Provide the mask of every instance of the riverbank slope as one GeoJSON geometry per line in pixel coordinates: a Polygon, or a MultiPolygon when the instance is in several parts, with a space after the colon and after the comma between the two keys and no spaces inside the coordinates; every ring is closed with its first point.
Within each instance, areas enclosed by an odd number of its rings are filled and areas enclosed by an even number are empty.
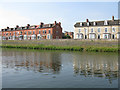
{"type": "Polygon", "coordinates": [[[53,50],[64,50],[79,51],[89,51],[104,52],[118,52],[118,40],[79,40],[67,39],[63,39],[57,40],[59,39],[54,39],[52,40],[25,40],[19,41],[21,40],[17,41],[19,40],[5,40],[1,41],[1,46],[5,48],[18,48],[33,49],[38,49],[53,50]]]}

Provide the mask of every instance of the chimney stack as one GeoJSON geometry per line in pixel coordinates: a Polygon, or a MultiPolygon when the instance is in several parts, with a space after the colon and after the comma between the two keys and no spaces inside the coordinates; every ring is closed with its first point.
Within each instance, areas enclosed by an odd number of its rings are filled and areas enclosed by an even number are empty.
{"type": "Polygon", "coordinates": [[[27,24],[27,27],[31,26],[29,25],[31,24],[27,24]]]}
{"type": "Polygon", "coordinates": [[[60,27],[61,26],[61,22],[59,22],[60,27]]]}
{"type": "Polygon", "coordinates": [[[43,27],[43,24],[45,23],[41,22],[40,23],[40,27],[43,27]]]}
{"type": "Polygon", "coordinates": [[[88,18],[87,20],[86,18],[86,22],[89,22],[88,18]]]}
{"type": "Polygon", "coordinates": [[[112,20],[114,21],[114,16],[112,16],[112,20]]]}
{"type": "Polygon", "coordinates": [[[43,25],[43,22],[40,22],[40,25],[43,25]]]}
{"type": "Polygon", "coordinates": [[[54,24],[55,25],[58,23],[55,21],[54,24]]]}

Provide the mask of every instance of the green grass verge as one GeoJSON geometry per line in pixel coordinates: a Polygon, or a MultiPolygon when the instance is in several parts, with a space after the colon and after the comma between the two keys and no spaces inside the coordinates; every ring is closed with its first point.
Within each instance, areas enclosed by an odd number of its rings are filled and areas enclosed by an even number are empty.
{"type": "Polygon", "coordinates": [[[82,47],[78,46],[55,46],[51,45],[47,46],[42,44],[38,45],[12,45],[14,44],[10,45],[12,44],[8,45],[10,44],[4,44],[6,45],[1,45],[2,48],[17,48],[30,49],[34,49],[49,50],[62,50],[77,51],[86,51],[91,52],[89,51],[100,52],[118,52],[119,51],[118,47],[104,47],[90,46],[80,46],[82,47]]]}

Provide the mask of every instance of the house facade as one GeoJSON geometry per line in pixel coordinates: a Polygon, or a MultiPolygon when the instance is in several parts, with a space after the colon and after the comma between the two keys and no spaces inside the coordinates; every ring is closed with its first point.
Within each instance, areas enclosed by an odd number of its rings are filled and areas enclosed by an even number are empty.
{"type": "Polygon", "coordinates": [[[86,18],[86,22],[77,22],[74,26],[74,39],[119,39],[120,37],[120,19],[115,20],[114,17],[113,15],[111,20],[97,21],[90,21],[87,19],[86,18]]]}
{"type": "Polygon", "coordinates": [[[27,26],[21,27],[20,28],[17,24],[15,28],[10,28],[8,27],[4,29],[2,29],[0,33],[2,37],[1,36],[2,40],[32,40],[47,39],[61,39],[62,37],[62,29],[60,21],[58,24],[56,21],[52,24],[45,24],[41,22],[40,25],[34,25],[30,26],[30,24],[27,24],[27,26]]]}
{"type": "Polygon", "coordinates": [[[71,38],[72,40],[74,37],[74,32],[69,32],[65,31],[65,35],[69,35],[71,38]]]}

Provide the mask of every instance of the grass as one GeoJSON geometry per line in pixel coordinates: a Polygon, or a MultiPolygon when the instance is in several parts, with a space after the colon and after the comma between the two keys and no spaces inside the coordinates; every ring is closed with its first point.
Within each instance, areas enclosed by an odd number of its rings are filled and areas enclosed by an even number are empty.
{"type": "Polygon", "coordinates": [[[0,46],[3,48],[14,48],[29,49],[33,49],[48,50],[61,50],[76,51],[81,51],[96,52],[118,52],[119,50],[117,46],[115,47],[116,46],[112,47],[104,47],[100,46],[102,47],[98,46],[100,47],[96,46],[87,46],[89,45],[85,46],[61,46],[47,45],[42,44],[36,45],[28,44],[30,45],[26,44],[28,45],[24,44],[26,45],[21,44],[23,45],[18,44],[20,45],[16,44],[4,44],[0,46]]]}

